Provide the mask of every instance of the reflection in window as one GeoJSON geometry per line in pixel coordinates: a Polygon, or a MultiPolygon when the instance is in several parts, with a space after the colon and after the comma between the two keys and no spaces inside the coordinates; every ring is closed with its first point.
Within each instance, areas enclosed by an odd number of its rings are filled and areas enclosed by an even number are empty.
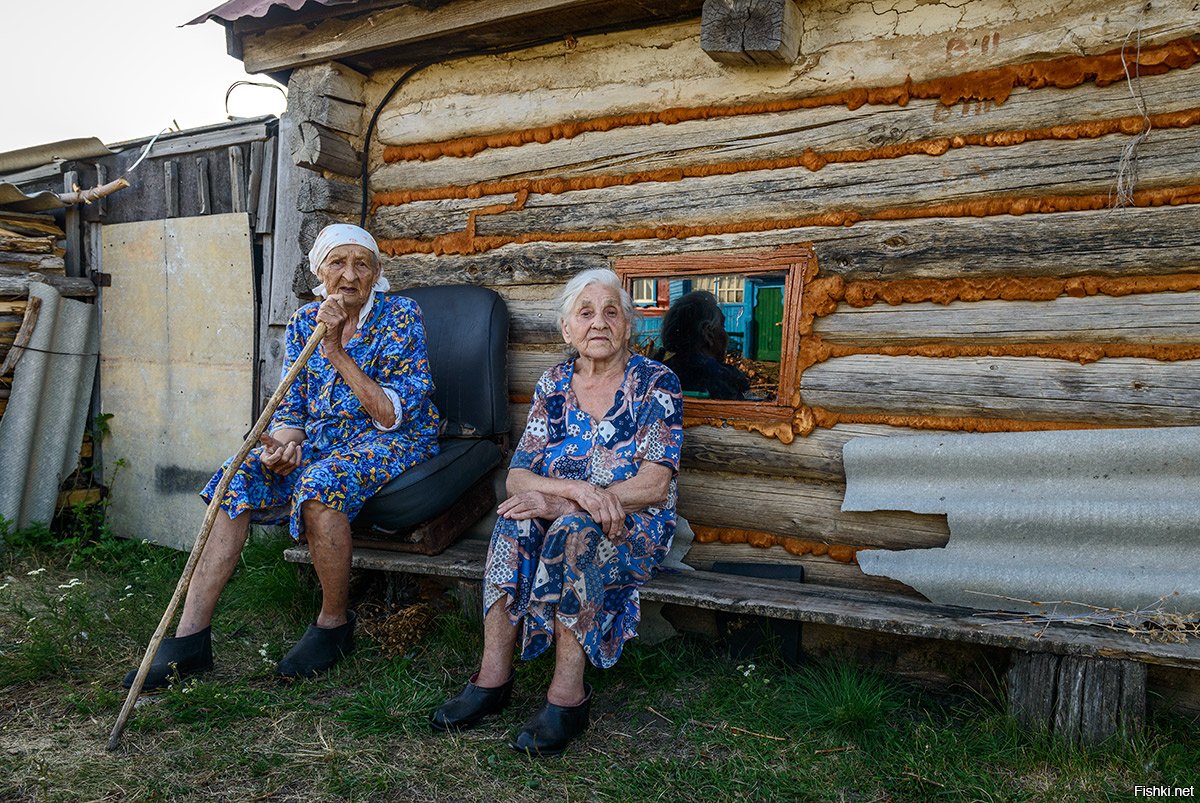
{"type": "Polygon", "coordinates": [[[633,302],[636,306],[655,306],[657,302],[657,284],[656,280],[647,278],[633,280],[631,293],[633,302]]]}
{"type": "Polygon", "coordinates": [[[737,275],[698,277],[692,281],[692,289],[708,291],[714,295],[720,304],[739,304],[743,302],[744,294],[745,277],[737,275]]]}

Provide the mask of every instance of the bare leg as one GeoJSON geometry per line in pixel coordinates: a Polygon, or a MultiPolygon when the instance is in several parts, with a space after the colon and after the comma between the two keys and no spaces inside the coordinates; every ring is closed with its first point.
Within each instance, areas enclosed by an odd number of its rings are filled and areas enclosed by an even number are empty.
{"type": "Polygon", "coordinates": [[[484,647],[480,670],[474,684],[483,688],[499,687],[508,681],[512,674],[513,655],[518,633],[517,625],[512,624],[508,616],[507,603],[509,598],[505,596],[493,604],[484,620],[484,647]]]}
{"type": "Polygon", "coordinates": [[[232,520],[226,511],[219,510],[189,586],[179,624],[176,630],[176,637],[184,637],[200,631],[209,626],[218,599],[236,567],[248,534],[250,517],[248,511],[232,520]]]}
{"type": "Polygon", "coordinates": [[[547,695],[548,702],[556,705],[570,707],[575,706],[582,702],[585,696],[584,673],[587,663],[585,654],[574,633],[556,619],[555,625],[556,635],[555,670],[547,695]]]}
{"type": "Polygon", "coordinates": [[[343,513],[328,507],[315,500],[307,500],[302,505],[307,540],[314,567],[319,578],[323,594],[322,608],[316,623],[320,628],[334,628],[346,623],[349,597],[349,583],[351,564],[351,535],[348,517],[343,513]]]}

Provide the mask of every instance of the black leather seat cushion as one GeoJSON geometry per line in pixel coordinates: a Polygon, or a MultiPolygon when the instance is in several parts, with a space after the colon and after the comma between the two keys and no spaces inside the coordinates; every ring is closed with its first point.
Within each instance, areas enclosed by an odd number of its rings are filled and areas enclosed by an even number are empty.
{"type": "Polygon", "coordinates": [[[391,481],[366,503],[354,521],[355,530],[376,527],[390,532],[409,529],[442,513],[473,485],[501,462],[503,453],[497,444],[483,439],[445,439],[440,442],[440,454],[406,471],[391,481]]]}

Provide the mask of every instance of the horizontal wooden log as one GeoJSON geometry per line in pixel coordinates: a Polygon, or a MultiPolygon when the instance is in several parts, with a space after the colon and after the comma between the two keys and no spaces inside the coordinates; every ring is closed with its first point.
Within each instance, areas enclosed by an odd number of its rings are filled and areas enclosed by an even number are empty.
{"type": "Polygon", "coordinates": [[[919,593],[900,582],[886,578],[865,575],[858,566],[812,555],[796,556],[779,547],[764,549],[744,544],[726,544],[714,542],[705,544],[694,543],[684,557],[683,562],[700,570],[711,570],[713,564],[719,562],[770,565],[797,565],[804,568],[804,582],[842,588],[853,588],[898,594],[923,599],[919,593]]]}
{"type": "Polygon", "coordinates": [[[299,192],[295,202],[299,210],[304,213],[323,212],[345,216],[359,216],[362,204],[361,189],[359,185],[341,181],[327,179],[307,171],[300,176],[299,192]]]}
{"type": "Polygon", "coordinates": [[[548,351],[540,351],[510,350],[508,354],[509,393],[521,397],[530,397],[537,381],[544,372],[565,359],[565,354],[562,350],[548,351]]]}
{"type": "Polygon", "coordinates": [[[694,471],[680,473],[678,511],[693,525],[753,530],[793,536],[812,541],[843,545],[901,549],[945,546],[949,533],[945,517],[899,512],[852,513],[840,511],[844,489],[834,485],[768,477],[755,477],[694,471]]]}
{"type": "Polygon", "coordinates": [[[410,276],[409,283],[443,281],[505,285],[566,280],[573,274],[596,267],[608,267],[617,256],[691,253],[812,242],[822,275],[839,275],[848,279],[954,278],[998,276],[1147,275],[1189,271],[1200,267],[1200,205],[978,218],[974,217],[860,222],[851,227],[808,227],[669,240],[649,239],[618,242],[514,245],[470,256],[418,254],[384,258],[384,271],[394,282],[410,276]]]}
{"type": "Polygon", "coordinates": [[[558,306],[557,298],[541,300],[507,300],[510,317],[510,342],[517,343],[544,344],[557,344],[562,342],[561,330],[557,322],[558,306]]]}
{"type": "Polygon", "coordinates": [[[668,19],[686,11],[699,11],[699,0],[663,0],[650,5],[632,0],[493,0],[484,4],[469,0],[455,0],[428,10],[411,3],[356,16],[330,11],[330,17],[315,23],[275,26],[241,38],[244,65],[249,73],[268,73],[326,61],[343,61],[366,70],[383,65],[409,64],[427,58],[500,45],[511,46],[643,19],[668,19]]]}
{"type": "Polygon", "coordinates": [[[866,347],[938,342],[974,344],[1038,343],[1200,343],[1200,292],[1172,292],[1115,297],[1099,296],[1080,298],[1063,297],[1047,302],[1009,301],[953,302],[948,305],[923,302],[890,306],[881,302],[861,309],[842,303],[834,314],[816,320],[813,331],[829,343],[866,347]]]}
{"type": "Polygon", "coordinates": [[[4,210],[0,212],[0,226],[6,233],[36,237],[46,235],[61,239],[66,235],[57,225],[53,216],[49,215],[32,213],[23,213],[4,210]]]}
{"type": "Polygon", "coordinates": [[[288,81],[288,112],[294,119],[315,122],[329,129],[353,136],[361,135],[365,126],[363,96],[366,77],[345,65],[333,61],[294,70],[288,81]]]}
{"type": "Polygon", "coordinates": [[[361,154],[349,143],[338,134],[315,123],[303,121],[298,126],[299,136],[293,144],[292,157],[296,165],[314,170],[326,170],[343,176],[354,177],[361,175],[361,154]]]}
{"type": "Polygon", "coordinates": [[[1147,359],[1107,359],[1086,365],[1060,360],[1032,358],[935,358],[856,355],[829,360],[808,368],[801,377],[801,392],[805,403],[841,413],[996,418],[1032,421],[1078,422],[1112,426],[1188,426],[1200,424],[1200,364],[1196,360],[1165,363],[1147,359]]]}
{"type": "MultiPolygon", "coordinates": [[[[642,600],[893,634],[974,643],[1028,651],[1132,659],[1152,664],[1188,668],[1200,667],[1200,653],[1193,642],[1185,644],[1149,640],[1138,634],[1112,632],[1093,627],[990,621],[982,627],[978,610],[943,606],[896,594],[722,575],[708,571],[661,575],[640,589],[642,600]]],[[[354,568],[472,579],[482,579],[486,547],[479,541],[463,541],[434,557],[376,550],[355,550],[351,560],[354,568]]],[[[284,554],[289,562],[308,563],[312,560],[306,547],[293,547],[284,554]]]]}
{"type": "MultiPolygon", "coordinates": [[[[937,99],[912,99],[904,106],[864,106],[852,111],[840,106],[682,122],[677,124],[624,127],[572,139],[486,150],[469,158],[446,157],[430,162],[400,162],[379,167],[371,177],[374,190],[417,189],[512,179],[529,179],[551,176],[569,179],[608,174],[627,174],[666,169],[797,156],[807,149],[820,153],[848,150],[867,150],[932,139],[1066,126],[1141,114],[1125,83],[1100,88],[1090,84],[1071,89],[1018,89],[1002,104],[973,101],[947,108],[937,99]]],[[[1181,70],[1141,79],[1146,111],[1157,114],[1200,107],[1200,87],[1193,70],[1181,70]]]]}
{"type": "MultiPolygon", "coordinates": [[[[531,195],[521,209],[476,217],[476,232],[481,235],[512,236],[533,233],[589,232],[682,225],[734,224],[747,221],[796,219],[836,211],[868,216],[876,212],[951,203],[970,203],[993,197],[1106,194],[1113,190],[1121,149],[1130,141],[1126,135],[1114,135],[1090,140],[1032,142],[1005,148],[966,147],[935,156],[917,155],[860,163],[830,164],[815,173],[802,167],[589,190],[556,195],[531,195]]],[[[1193,129],[1157,131],[1140,146],[1137,169],[1139,189],[1200,184],[1200,127],[1193,129]]],[[[427,201],[380,209],[375,216],[376,231],[384,237],[421,238],[465,229],[464,201],[427,201]]],[[[473,202],[478,209],[497,202],[487,198],[473,202]]]]}
{"type": "Polygon", "coordinates": [[[48,254],[54,251],[55,241],[53,237],[29,237],[14,235],[0,235],[0,252],[19,252],[27,254],[48,254]]]}
{"type": "Polygon", "coordinates": [[[36,271],[61,272],[65,270],[65,261],[63,257],[48,253],[32,253],[0,252],[0,268],[20,269],[36,271]]]}
{"type": "MultiPolygon", "coordinates": [[[[797,437],[789,444],[749,431],[728,427],[692,426],[685,429],[682,456],[682,470],[721,471],[751,475],[762,475],[838,485],[846,482],[842,461],[842,448],[847,441],[859,437],[887,437],[914,434],[930,434],[930,430],[917,431],[904,428],[878,425],[841,424],[829,429],[818,429],[804,437],[797,437]]],[[[509,408],[513,439],[518,441],[524,430],[529,408],[528,403],[512,403],[509,408]]]]}
{"type": "MultiPolygon", "coordinates": [[[[934,4],[895,5],[878,14],[874,5],[809,0],[801,4],[805,18],[804,57],[795,66],[771,71],[733,70],[713,62],[700,47],[700,28],[692,21],[579,40],[573,51],[550,45],[523,53],[520,58],[503,56],[463,59],[446,69],[432,69],[416,75],[380,117],[380,138],[387,144],[430,142],[603,116],[676,107],[698,107],[827,94],[850,89],[904,84],[906,75],[917,81],[1058,55],[1094,54],[1119,48],[1131,29],[1141,31],[1143,45],[1195,33],[1192,5],[1181,0],[1166,0],[1140,15],[1140,7],[1090,0],[1038,9],[983,0],[964,17],[960,10],[934,4]]],[[[375,76],[379,99],[396,76],[389,72],[375,76]]]]}
{"type": "Polygon", "coordinates": [[[27,297],[29,293],[29,284],[35,282],[42,282],[56,288],[63,296],[75,298],[87,298],[96,296],[96,288],[90,279],[82,277],[68,277],[60,275],[0,268],[0,296],[11,297],[27,297]]]}

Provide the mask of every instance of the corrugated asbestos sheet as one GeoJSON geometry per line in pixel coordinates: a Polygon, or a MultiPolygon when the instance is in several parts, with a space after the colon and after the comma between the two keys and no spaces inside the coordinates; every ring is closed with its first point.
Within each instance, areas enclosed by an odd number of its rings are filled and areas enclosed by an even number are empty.
{"type": "MultiPolygon", "coordinates": [[[[1200,428],[1189,427],[852,439],[843,447],[847,486],[843,511],[903,510],[947,514],[951,536],[947,548],[898,551],[864,550],[856,558],[865,574],[889,576],[915,588],[936,602],[986,609],[1051,613],[1048,607],[1027,604],[1066,601],[1131,611],[1153,608],[1181,612],[1200,612],[1200,428]]],[[[1059,604],[1057,613],[1078,613],[1088,609],[1059,604]]]]}
{"type": "Polygon", "coordinates": [[[43,301],[29,346],[16,367],[7,407],[0,423],[0,516],[22,528],[34,522],[49,522],[54,514],[61,482],[77,465],[96,369],[99,338],[95,305],[63,299],[53,287],[40,282],[30,284],[30,295],[43,301]]]}
{"type": "Polygon", "coordinates": [[[353,5],[358,0],[228,0],[228,1],[188,22],[187,25],[198,24],[214,19],[230,22],[246,17],[263,18],[273,7],[280,6],[296,13],[307,5],[335,6],[340,5],[353,5]]]}
{"type": "Polygon", "coordinates": [[[64,204],[55,193],[45,191],[30,195],[26,194],[16,185],[5,182],[0,182],[0,208],[16,212],[41,212],[64,208],[64,204]]]}

